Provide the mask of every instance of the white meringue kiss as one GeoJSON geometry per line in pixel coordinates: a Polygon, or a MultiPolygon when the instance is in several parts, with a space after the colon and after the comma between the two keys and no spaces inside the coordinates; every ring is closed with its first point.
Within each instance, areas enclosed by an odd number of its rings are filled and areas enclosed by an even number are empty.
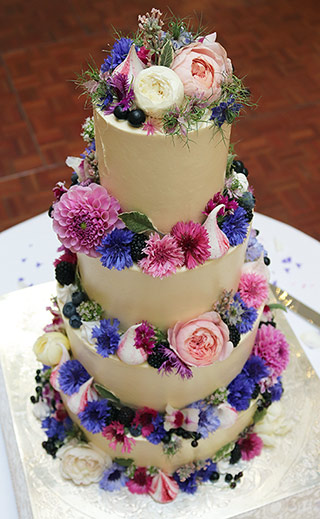
{"type": "Polygon", "coordinates": [[[93,380],[94,380],[92,376],[91,378],[81,385],[78,391],[67,398],[67,406],[73,414],[78,414],[84,410],[88,402],[90,402],[98,400],[98,394],[92,386],[93,380]]]}
{"type": "Polygon", "coordinates": [[[220,204],[211,211],[203,225],[203,227],[207,230],[209,237],[210,255],[210,259],[216,259],[222,257],[229,250],[230,246],[229,241],[227,237],[219,227],[217,221],[217,215],[221,208],[224,207],[224,204],[220,204]]]}
{"type": "Polygon", "coordinates": [[[142,324],[140,323],[130,327],[125,333],[122,337],[117,350],[117,354],[120,359],[125,363],[131,365],[137,365],[141,364],[147,360],[147,353],[141,348],[136,348],[135,345],[136,328],[137,328],[142,324]]]}
{"type": "Polygon", "coordinates": [[[153,478],[151,486],[149,493],[154,500],[159,503],[167,503],[173,501],[176,497],[178,493],[179,487],[176,481],[170,476],[166,474],[159,470],[159,473],[153,478]]]}
{"type": "Polygon", "coordinates": [[[223,429],[231,427],[236,421],[238,416],[238,413],[233,407],[226,403],[223,403],[218,405],[217,409],[218,413],[218,417],[220,421],[220,427],[223,429]]]}
{"type": "Polygon", "coordinates": [[[118,74],[122,74],[128,77],[128,83],[131,83],[145,67],[144,63],[140,60],[136,52],[134,43],[132,44],[129,52],[127,56],[124,61],[115,68],[111,76],[118,74]]]}
{"type": "Polygon", "coordinates": [[[175,106],[180,106],[184,97],[184,88],[182,82],[176,73],[167,67],[161,66],[152,66],[141,71],[136,78],[134,82],[134,92],[137,106],[141,109],[148,115],[157,118],[161,118],[164,112],[175,106]]]}

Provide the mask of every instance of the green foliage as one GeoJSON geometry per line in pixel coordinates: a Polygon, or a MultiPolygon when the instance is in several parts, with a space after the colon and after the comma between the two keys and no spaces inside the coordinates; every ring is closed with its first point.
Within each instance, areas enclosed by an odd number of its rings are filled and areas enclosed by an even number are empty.
{"type": "Polygon", "coordinates": [[[154,226],[151,220],[143,213],[136,211],[130,212],[124,212],[119,214],[119,218],[124,222],[127,228],[136,233],[142,233],[148,231],[154,231],[159,232],[154,226]]]}
{"type": "Polygon", "coordinates": [[[101,397],[107,399],[118,405],[120,405],[120,401],[112,392],[108,391],[105,387],[100,384],[96,383],[94,383],[94,387],[101,397]]]}
{"type": "Polygon", "coordinates": [[[116,458],[118,457],[114,458],[114,462],[115,462],[119,465],[124,467],[128,467],[133,464],[134,460],[130,458],[116,458]]]}
{"type": "Polygon", "coordinates": [[[160,54],[159,65],[164,66],[169,68],[171,65],[173,61],[174,57],[174,53],[172,45],[170,41],[168,40],[163,46],[160,54]]]}
{"type": "Polygon", "coordinates": [[[235,444],[234,442],[230,442],[217,451],[213,458],[213,461],[216,462],[220,461],[220,460],[225,458],[231,453],[234,448],[235,444]]]}
{"type": "Polygon", "coordinates": [[[264,407],[261,411],[257,409],[253,417],[253,423],[255,424],[263,419],[267,412],[267,409],[265,408],[264,407]]]}
{"type": "Polygon", "coordinates": [[[271,310],[275,309],[279,309],[284,311],[287,312],[287,307],[284,305],[280,303],[270,303],[272,304],[268,304],[268,305],[270,309],[271,310]]]}

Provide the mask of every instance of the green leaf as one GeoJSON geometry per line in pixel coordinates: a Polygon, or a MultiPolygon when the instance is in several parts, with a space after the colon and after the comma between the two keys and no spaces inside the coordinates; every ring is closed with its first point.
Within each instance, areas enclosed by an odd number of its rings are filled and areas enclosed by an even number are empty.
{"type": "Polygon", "coordinates": [[[170,67],[173,61],[174,57],[174,53],[172,45],[170,41],[168,40],[164,45],[161,51],[159,63],[159,65],[167,67],[170,67]]]}
{"type": "Polygon", "coordinates": [[[267,305],[270,307],[268,308],[273,309],[280,309],[286,312],[287,312],[287,307],[284,305],[280,303],[272,303],[267,305]]]}
{"type": "Polygon", "coordinates": [[[146,231],[155,231],[159,232],[154,226],[150,219],[143,213],[136,211],[126,212],[119,214],[119,218],[124,222],[127,228],[136,233],[142,233],[146,231]]]}
{"type": "Polygon", "coordinates": [[[132,464],[134,460],[130,458],[126,459],[122,458],[114,458],[114,462],[115,462],[121,466],[125,467],[129,467],[132,464]]]}
{"type": "Polygon", "coordinates": [[[97,383],[94,383],[94,387],[96,390],[102,397],[112,401],[113,402],[117,404],[120,404],[120,400],[112,393],[106,389],[101,385],[97,383]]]}
{"type": "Polygon", "coordinates": [[[217,462],[224,458],[229,454],[231,453],[235,445],[235,443],[234,442],[230,442],[217,451],[213,458],[213,462],[217,462]]]}
{"type": "Polygon", "coordinates": [[[265,408],[264,407],[261,411],[257,409],[254,415],[253,420],[254,424],[255,424],[263,419],[267,412],[267,409],[265,408]]]}

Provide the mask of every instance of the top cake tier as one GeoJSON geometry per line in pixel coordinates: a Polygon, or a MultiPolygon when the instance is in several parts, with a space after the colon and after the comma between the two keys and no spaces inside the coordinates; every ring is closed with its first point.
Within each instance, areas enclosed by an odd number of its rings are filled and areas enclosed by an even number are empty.
{"type": "Polygon", "coordinates": [[[203,210],[209,198],[222,190],[224,184],[230,134],[230,125],[225,124],[222,131],[213,128],[211,123],[200,123],[198,129],[190,132],[187,142],[176,135],[171,136],[158,132],[151,136],[141,129],[131,127],[126,120],[117,120],[113,114],[107,116],[99,110],[95,110],[95,126],[96,150],[101,184],[114,196],[118,199],[123,211],[139,211],[145,213],[159,230],[168,233],[176,222],[191,220],[199,223],[204,220],[203,210]]]}

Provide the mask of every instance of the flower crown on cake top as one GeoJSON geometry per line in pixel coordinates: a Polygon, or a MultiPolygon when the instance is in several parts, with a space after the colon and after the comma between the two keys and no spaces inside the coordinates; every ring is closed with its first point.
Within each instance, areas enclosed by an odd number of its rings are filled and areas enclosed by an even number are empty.
{"type": "Polygon", "coordinates": [[[90,65],[88,70],[83,72],[77,81],[91,99],[93,105],[107,114],[113,114],[119,120],[127,120],[132,127],[141,127],[149,136],[158,131],[171,135],[179,135],[186,138],[190,130],[194,130],[201,121],[210,121],[213,127],[220,128],[225,122],[231,125],[244,106],[252,106],[249,90],[244,87],[241,80],[233,74],[233,68],[225,50],[216,40],[216,32],[204,35],[201,30],[194,31],[188,22],[174,17],[164,20],[160,11],[153,8],[150,13],[138,17],[138,31],[131,37],[118,37],[99,70],[95,65],[90,65]]]}

